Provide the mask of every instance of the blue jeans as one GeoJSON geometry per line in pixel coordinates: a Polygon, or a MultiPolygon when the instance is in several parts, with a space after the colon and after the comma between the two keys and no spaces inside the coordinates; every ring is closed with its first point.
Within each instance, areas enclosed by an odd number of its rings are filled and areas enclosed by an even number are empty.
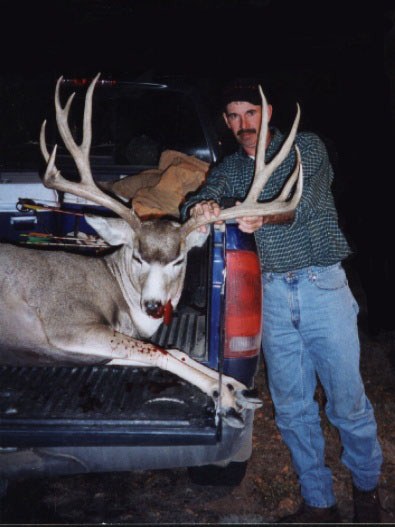
{"type": "Polygon", "coordinates": [[[377,485],[382,461],[382,452],[378,442],[376,422],[371,404],[366,396],[359,368],[360,351],[357,324],[358,306],[349,288],[343,266],[339,263],[328,267],[311,267],[285,273],[263,272],[263,351],[267,368],[269,386],[275,409],[275,419],[284,441],[290,450],[293,464],[298,476],[303,498],[308,505],[316,507],[331,507],[335,502],[332,483],[332,472],[325,464],[324,439],[320,424],[319,409],[314,397],[318,377],[325,391],[327,402],[325,408],[328,419],[339,431],[343,449],[341,460],[351,472],[354,484],[362,490],[371,490],[377,485]]]}

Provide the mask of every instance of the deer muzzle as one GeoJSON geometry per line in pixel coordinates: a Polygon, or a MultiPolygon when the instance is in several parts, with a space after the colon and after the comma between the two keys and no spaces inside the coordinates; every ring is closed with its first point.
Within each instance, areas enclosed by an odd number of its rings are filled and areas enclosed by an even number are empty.
{"type": "Polygon", "coordinates": [[[173,307],[170,299],[165,305],[158,301],[152,300],[144,302],[144,306],[146,314],[153,318],[158,319],[163,317],[163,323],[168,326],[171,323],[173,311],[173,307]]]}
{"type": "Polygon", "coordinates": [[[148,300],[144,302],[144,309],[147,314],[148,315],[154,318],[159,319],[157,318],[162,318],[164,314],[164,309],[165,307],[162,302],[155,300],[148,300]]]}

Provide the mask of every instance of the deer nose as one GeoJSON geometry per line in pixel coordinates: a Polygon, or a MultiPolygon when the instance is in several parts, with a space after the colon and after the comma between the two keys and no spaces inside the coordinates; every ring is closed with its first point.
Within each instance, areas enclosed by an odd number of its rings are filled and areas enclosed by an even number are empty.
{"type": "Polygon", "coordinates": [[[146,313],[150,316],[154,318],[160,318],[162,317],[164,312],[164,308],[163,304],[159,301],[153,300],[148,300],[144,302],[144,306],[146,313]]]}

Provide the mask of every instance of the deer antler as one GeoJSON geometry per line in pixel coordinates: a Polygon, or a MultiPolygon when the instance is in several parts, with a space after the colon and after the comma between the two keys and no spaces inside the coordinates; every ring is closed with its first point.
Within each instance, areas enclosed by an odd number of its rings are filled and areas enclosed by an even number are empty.
{"type": "Polygon", "coordinates": [[[259,216],[265,216],[268,223],[283,223],[291,221],[294,217],[296,207],[302,195],[303,179],[303,174],[299,149],[295,144],[296,156],[296,164],[293,172],[289,177],[280,194],[277,198],[269,202],[261,203],[257,201],[260,194],[273,172],[285,159],[289,153],[295,138],[300,118],[300,108],[297,103],[297,113],[290,132],[277,155],[267,164],[265,163],[266,141],[268,126],[268,105],[260,85],[259,87],[260,94],[262,99],[262,118],[256,157],[254,177],[251,187],[244,201],[239,205],[221,210],[218,216],[212,216],[209,220],[203,215],[197,218],[192,217],[185,222],[181,229],[185,236],[190,232],[200,226],[222,220],[234,219],[238,217],[259,216]],[[289,195],[296,182],[296,188],[292,197],[289,201],[289,195]]]}
{"type": "Polygon", "coordinates": [[[64,108],[61,106],[59,93],[62,76],[57,80],[55,94],[55,105],[57,126],[64,143],[75,162],[80,176],[80,182],[73,182],[63,177],[55,165],[55,160],[57,144],[50,155],[46,146],[45,133],[46,120],[43,122],[40,133],[40,145],[41,151],[47,163],[47,167],[43,179],[44,185],[59,191],[68,192],[77,196],[88,199],[111,210],[125,220],[134,228],[138,228],[141,224],[139,219],[133,210],[105,193],[97,186],[92,176],[89,159],[92,133],[91,126],[93,92],[100,73],[92,80],[86,94],[83,121],[83,139],[80,145],[76,145],[68,124],[68,116],[75,93],[71,94],[64,108]]]}

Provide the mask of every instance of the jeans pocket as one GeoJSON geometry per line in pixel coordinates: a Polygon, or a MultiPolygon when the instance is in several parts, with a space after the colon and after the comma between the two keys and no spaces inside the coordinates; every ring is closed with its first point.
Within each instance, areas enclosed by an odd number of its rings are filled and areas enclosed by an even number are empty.
{"type": "Polygon", "coordinates": [[[330,290],[334,290],[339,289],[348,285],[347,277],[343,268],[337,267],[320,272],[315,275],[314,284],[320,289],[330,290]]]}

